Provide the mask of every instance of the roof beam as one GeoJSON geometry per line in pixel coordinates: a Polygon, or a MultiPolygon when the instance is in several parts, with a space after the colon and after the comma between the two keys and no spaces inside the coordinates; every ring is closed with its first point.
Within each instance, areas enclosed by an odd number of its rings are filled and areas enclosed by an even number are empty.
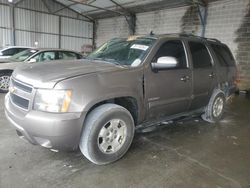
{"type": "MultiPolygon", "coordinates": [[[[102,10],[114,13],[122,16],[123,15],[125,14],[118,11],[108,9],[104,8],[89,4],[81,2],[78,2],[78,4],[82,4],[82,5],[94,8],[101,10],[102,10]]],[[[77,1],[71,0],[68,1],[75,2],[77,1]]]]}
{"type": "Polygon", "coordinates": [[[25,0],[18,0],[14,3],[15,5],[19,4],[25,0]]]}
{"type": "Polygon", "coordinates": [[[41,0],[44,5],[47,9],[49,13],[53,13],[52,12],[49,6],[45,0],[41,0]]]}
{"type": "Polygon", "coordinates": [[[131,12],[126,8],[118,3],[114,0],[110,0],[112,3],[116,5],[129,14],[131,14],[131,12]]]}
{"type": "Polygon", "coordinates": [[[88,19],[93,22],[95,21],[93,18],[89,16],[82,13],[80,13],[70,7],[68,7],[62,3],[57,1],[58,0],[54,0],[54,2],[55,2],[66,8],[67,8],[76,13],[88,19]]]}
{"type": "Polygon", "coordinates": [[[69,5],[66,5],[63,7],[53,12],[54,14],[68,8],[70,9],[71,6],[78,4],[79,3],[73,3],[69,5]]]}

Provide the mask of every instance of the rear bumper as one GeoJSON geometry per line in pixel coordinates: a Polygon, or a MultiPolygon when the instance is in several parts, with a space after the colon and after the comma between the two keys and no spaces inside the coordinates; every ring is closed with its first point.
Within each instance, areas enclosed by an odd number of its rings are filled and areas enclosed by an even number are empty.
{"type": "Polygon", "coordinates": [[[81,113],[51,113],[36,111],[32,111],[26,112],[13,105],[9,99],[8,93],[5,98],[5,113],[7,118],[11,123],[17,131],[18,136],[27,140],[33,144],[37,144],[50,149],[61,150],[73,150],[78,148],[83,123],[85,115],[81,113]]]}

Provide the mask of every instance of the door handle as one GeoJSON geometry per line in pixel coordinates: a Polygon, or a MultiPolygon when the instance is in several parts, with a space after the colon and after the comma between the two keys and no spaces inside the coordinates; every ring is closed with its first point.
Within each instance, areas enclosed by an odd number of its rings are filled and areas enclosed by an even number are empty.
{"type": "Polygon", "coordinates": [[[209,74],[209,77],[212,78],[215,76],[213,72],[209,74]]]}
{"type": "Polygon", "coordinates": [[[190,77],[188,76],[183,76],[180,80],[184,82],[191,80],[190,79],[190,77]]]}

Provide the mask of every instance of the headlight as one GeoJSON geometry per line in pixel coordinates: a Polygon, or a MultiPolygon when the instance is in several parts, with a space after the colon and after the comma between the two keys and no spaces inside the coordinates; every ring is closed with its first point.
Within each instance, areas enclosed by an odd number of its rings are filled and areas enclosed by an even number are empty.
{"type": "Polygon", "coordinates": [[[36,94],[33,107],[34,110],[44,111],[51,112],[59,113],[60,112],[68,112],[69,106],[71,101],[72,91],[70,90],[54,90],[42,89],[38,89],[36,93],[36,94]]]}

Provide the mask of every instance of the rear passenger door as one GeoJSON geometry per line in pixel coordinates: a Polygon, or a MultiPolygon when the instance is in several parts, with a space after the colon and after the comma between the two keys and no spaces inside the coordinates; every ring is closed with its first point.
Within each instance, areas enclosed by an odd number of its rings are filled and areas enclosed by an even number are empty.
{"type": "Polygon", "coordinates": [[[204,43],[196,41],[188,41],[190,52],[192,62],[193,72],[193,89],[192,100],[190,108],[190,110],[193,110],[198,109],[207,105],[209,101],[211,93],[212,87],[214,85],[215,73],[213,65],[213,61],[209,51],[207,47],[204,43]]]}

